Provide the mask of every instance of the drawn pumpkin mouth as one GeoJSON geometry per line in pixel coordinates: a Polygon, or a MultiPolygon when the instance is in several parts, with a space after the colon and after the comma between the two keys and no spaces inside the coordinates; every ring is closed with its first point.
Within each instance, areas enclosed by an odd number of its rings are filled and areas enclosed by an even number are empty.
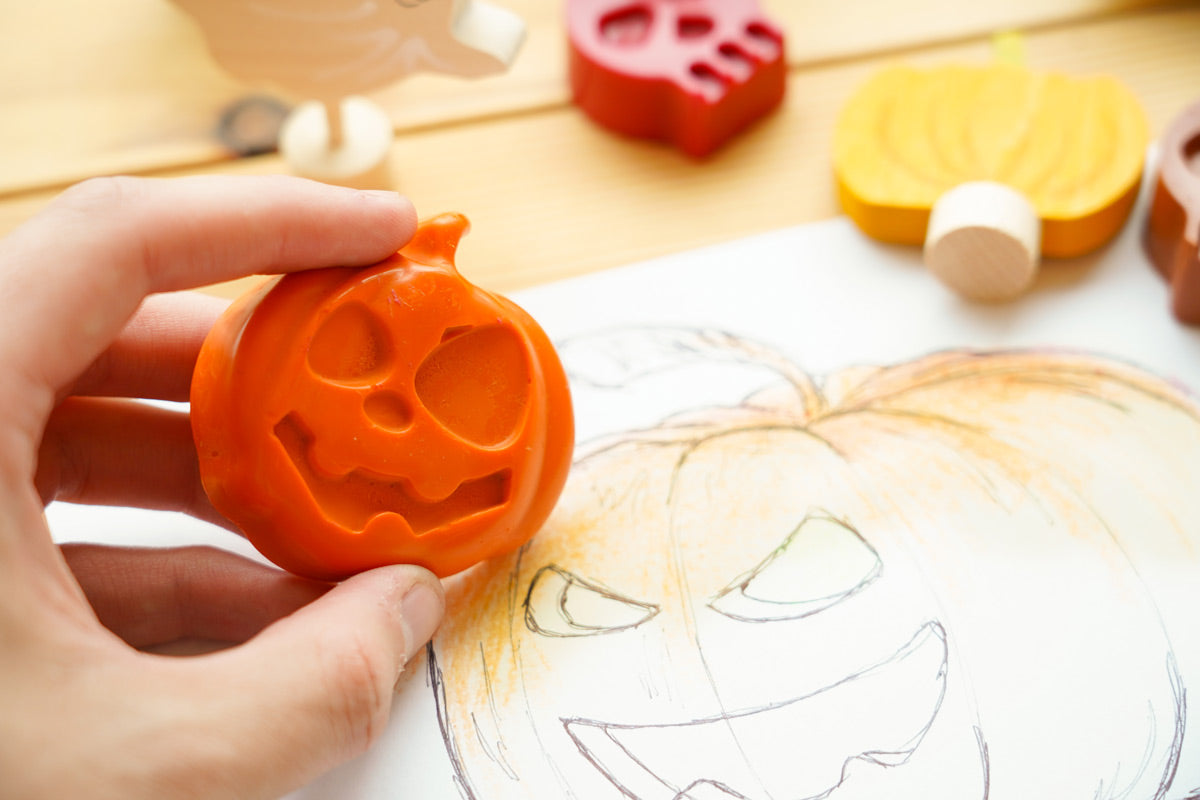
{"type": "Polygon", "coordinates": [[[904,764],[920,744],[936,718],[945,694],[948,651],[945,630],[935,621],[924,624],[910,640],[889,657],[809,694],[755,708],[733,711],[691,721],[644,725],[631,725],[585,719],[562,719],[565,729],[584,757],[626,796],[640,800],[692,800],[726,798],[746,800],[835,798],[855,761],[889,767],[904,764]],[[857,721],[846,726],[847,717],[857,721]]]}

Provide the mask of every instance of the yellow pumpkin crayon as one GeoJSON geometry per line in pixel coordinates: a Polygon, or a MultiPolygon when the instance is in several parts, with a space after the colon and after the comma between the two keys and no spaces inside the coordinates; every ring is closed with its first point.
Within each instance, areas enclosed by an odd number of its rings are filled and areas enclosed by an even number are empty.
{"type": "Polygon", "coordinates": [[[901,65],[881,70],[856,92],[844,108],[835,130],[834,167],[842,208],[868,236],[893,243],[920,244],[924,239],[931,209],[943,192],[968,181],[993,181],[1014,188],[1029,200],[1042,222],[1041,252],[1048,257],[1074,257],[1099,248],[1119,231],[1130,212],[1140,184],[1149,133],[1144,111],[1130,89],[1111,77],[1074,77],[1059,73],[1033,71],[1018,64],[996,63],[984,66],[952,65],[924,69],[901,65]]]}

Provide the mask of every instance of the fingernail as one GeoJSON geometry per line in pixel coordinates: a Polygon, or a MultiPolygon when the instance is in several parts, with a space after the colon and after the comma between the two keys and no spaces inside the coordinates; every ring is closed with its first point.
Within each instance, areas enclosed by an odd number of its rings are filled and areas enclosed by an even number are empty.
{"type": "Polygon", "coordinates": [[[382,200],[394,204],[406,199],[397,192],[388,190],[360,190],[362,195],[368,198],[382,200]]]}
{"type": "Polygon", "coordinates": [[[406,660],[411,660],[417,653],[430,640],[442,618],[444,609],[441,596],[434,588],[425,583],[417,583],[405,594],[401,602],[402,625],[405,636],[406,660]]]}
{"type": "Polygon", "coordinates": [[[416,211],[410,198],[395,191],[387,190],[361,190],[361,195],[372,201],[382,203],[400,210],[401,214],[406,217],[415,217],[416,211]]]}

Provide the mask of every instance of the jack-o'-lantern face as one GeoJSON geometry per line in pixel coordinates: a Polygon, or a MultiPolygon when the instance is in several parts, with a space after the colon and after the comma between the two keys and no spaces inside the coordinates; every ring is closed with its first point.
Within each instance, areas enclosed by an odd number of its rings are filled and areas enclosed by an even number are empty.
{"type": "MultiPolygon", "coordinates": [[[[1114,500],[1084,454],[1063,445],[1139,415],[1136,431],[1113,434],[1119,452],[1148,455],[1167,441],[1145,433],[1164,419],[1200,447],[1196,415],[1161,391],[1088,361],[953,357],[832,379],[821,393],[758,396],[738,410],[715,412],[612,442],[577,461],[561,504],[545,528],[517,554],[468,574],[433,645],[431,667],[450,753],[466,796],[477,798],[812,798],[1033,796],[1023,779],[1064,790],[1055,797],[1107,780],[1131,797],[1169,775],[1178,756],[1179,692],[1162,626],[1110,528],[1130,499],[1114,500]],[[1135,654],[1099,679],[1085,677],[1097,659],[1107,658],[1115,637],[1135,654]],[[1071,742],[1072,758],[1042,771],[1047,743],[1071,742]],[[1073,428],[1040,438],[1040,424],[1069,420],[1073,428]],[[1085,493],[1104,485],[1107,499],[1082,500],[1067,483],[1085,493]],[[1123,711],[1137,723],[1115,730],[1105,723],[1123,711]],[[1105,628],[1065,624],[1086,616],[1105,628]],[[1113,764],[1142,764],[1115,777],[1113,764]]],[[[1142,523],[1161,527],[1170,515],[1139,508],[1142,523]]]]}
{"type": "Polygon", "coordinates": [[[520,544],[543,522],[564,481],[572,445],[570,400],[558,359],[541,329],[519,308],[464,281],[453,268],[453,252],[466,220],[452,214],[424,224],[414,241],[396,256],[367,270],[336,269],[290,275],[229,313],[206,344],[193,385],[193,422],[205,485],[216,507],[236,522],[268,557],[293,571],[322,577],[339,576],[386,563],[417,562],[445,575],[520,544]]]}

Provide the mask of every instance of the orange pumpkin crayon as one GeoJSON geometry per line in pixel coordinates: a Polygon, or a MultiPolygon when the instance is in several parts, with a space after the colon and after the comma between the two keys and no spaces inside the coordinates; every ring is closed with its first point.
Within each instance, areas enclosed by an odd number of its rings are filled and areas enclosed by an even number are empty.
{"type": "Polygon", "coordinates": [[[574,440],[573,411],[565,374],[550,340],[532,317],[507,299],[469,284],[455,269],[454,254],[468,220],[449,213],[422,223],[412,241],[396,255],[364,269],[338,268],[299,272],[278,278],[232,305],[211,331],[198,358],[191,389],[192,424],[203,485],[215,507],[233,521],[268,559],[291,572],[320,579],[339,579],[379,565],[415,562],[444,577],[521,545],[539,528],[556,502],[569,470],[574,440]]]}

